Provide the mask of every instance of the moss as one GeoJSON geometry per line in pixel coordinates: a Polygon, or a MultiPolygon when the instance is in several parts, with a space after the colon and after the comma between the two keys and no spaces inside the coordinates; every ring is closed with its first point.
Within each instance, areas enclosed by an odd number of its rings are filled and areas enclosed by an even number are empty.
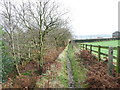
{"type": "Polygon", "coordinates": [[[32,71],[28,71],[24,73],[22,73],[22,75],[31,76],[32,76],[32,71]]]}

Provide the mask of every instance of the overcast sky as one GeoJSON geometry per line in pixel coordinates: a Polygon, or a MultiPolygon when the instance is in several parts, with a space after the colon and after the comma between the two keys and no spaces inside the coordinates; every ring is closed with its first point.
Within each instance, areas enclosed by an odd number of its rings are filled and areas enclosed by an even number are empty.
{"type": "MultiPolygon", "coordinates": [[[[103,34],[112,34],[113,32],[118,30],[118,1],[120,1],[120,0],[54,0],[58,2],[59,2],[60,6],[65,9],[69,11],[69,18],[70,16],[72,30],[75,35],[86,35],[103,34]]],[[[19,1],[23,1],[21,0],[17,0],[17,2],[19,1]]]]}
{"type": "Polygon", "coordinates": [[[59,1],[62,5],[64,7],[68,9],[69,9],[70,13],[70,17],[72,21],[71,23],[72,27],[72,29],[75,35],[86,35],[103,34],[109,34],[113,33],[113,32],[118,30],[118,1],[120,1],[120,0],[59,0],[59,1]]]}

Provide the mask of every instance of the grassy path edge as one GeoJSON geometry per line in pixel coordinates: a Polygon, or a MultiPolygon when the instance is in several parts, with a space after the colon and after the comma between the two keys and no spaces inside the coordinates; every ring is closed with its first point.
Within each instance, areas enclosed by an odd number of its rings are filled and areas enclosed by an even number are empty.
{"type": "Polygon", "coordinates": [[[37,81],[36,86],[38,88],[68,88],[68,77],[67,66],[66,62],[67,64],[67,59],[66,55],[67,57],[68,44],[65,49],[61,52],[61,55],[60,53],[57,59],[56,60],[58,64],[59,62],[59,67],[57,70],[56,64],[51,65],[50,70],[46,70],[48,71],[42,75],[44,75],[41,79],[37,81]],[[51,76],[50,75],[50,74],[54,74],[51,76]],[[49,75],[50,77],[48,77],[49,75]],[[47,85],[49,86],[46,86],[47,85]]]}

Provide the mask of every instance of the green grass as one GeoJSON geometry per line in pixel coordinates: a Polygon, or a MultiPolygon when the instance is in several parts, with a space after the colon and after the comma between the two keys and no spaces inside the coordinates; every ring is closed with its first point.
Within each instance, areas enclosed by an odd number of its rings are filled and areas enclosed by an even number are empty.
{"type": "MultiPolygon", "coordinates": [[[[110,41],[103,41],[95,42],[85,43],[83,44],[94,45],[107,46],[111,47],[115,47],[120,46],[120,40],[112,40],[110,41]]],[[[103,49],[102,47],[101,52],[107,54],[108,54],[108,49],[103,49]]],[[[113,50],[113,55],[117,57],[117,50],[113,50]]],[[[92,47],[92,49],[98,51],[98,48],[96,47],[92,47]]],[[[101,55],[102,58],[105,57],[107,56],[101,55]]],[[[97,53],[93,53],[93,54],[98,55],[97,53]]],[[[115,62],[116,62],[115,58],[114,61],[115,62]]],[[[89,49],[89,46],[88,47],[89,49]]]]}
{"type": "Polygon", "coordinates": [[[73,75],[75,83],[75,87],[81,88],[79,87],[84,88],[86,87],[86,84],[82,83],[85,81],[86,77],[87,70],[82,66],[80,64],[81,60],[80,62],[80,59],[75,56],[75,49],[72,49],[72,45],[69,45],[68,53],[68,57],[70,60],[73,73],[73,75]]]}
{"type": "Polygon", "coordinates": [[[50,77],[49,77],[51,88],[68,88],[68,78],[67,67],[66,62],[67,64],[67,52],[66,52],[68,48],[66,48],[59,56],[57,60],[58,60],[59,64],[61,64],[61,65],[60,69],[56,70],[54,69],[56,68],[55,65],[51,65],[51,69],[46,71],[47,72],[42,75],[44,75],[41,79],[37,81],[36,85],[37,89],[39,87],[40,88],[44,88],[45,82],[47,82],[48,78],[49,72],[57,73],[57,74],[50,77]]]}
{"type": "Polygon", "coordinates": [[[62,64],[62,68],[59,72],[57,78],[64,87],[64,88],[68,88],[68,78],[67,65],[66,66],[67,60],[67,52],[68,46],[62,53],[62,55],[61,53],[58,59],[61,63],[62,64]]]}
{"type": "Polygon", "coordinates": [[[120,40],[113,40],[109,41],[101,41],[97,42],[85,43],[86,44],[97,45],[106,46],[110,46],[115,47],[119,46],[120,42],[120,40]]]}

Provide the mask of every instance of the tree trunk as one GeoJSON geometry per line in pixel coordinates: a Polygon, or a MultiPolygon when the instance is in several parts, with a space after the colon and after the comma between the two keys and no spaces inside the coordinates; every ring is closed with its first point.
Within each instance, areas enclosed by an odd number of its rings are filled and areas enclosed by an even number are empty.
{"type": "Polygon", "coordinates": [[[16,61],[15,53],[13,51],[13,57],[15,65],[16,71],[19,76],[21,75],[17,64],[16,61]]]}
{"type": "Polygon", "coordinates": [[[40,71],[40,75],[42,72],[43,64],[44,62],[42,61],[44,61],[43,58],[43,46],[41,41],[40,51],[39,58],[39,63],[40,71]]]}
{"type": "Polygon", "coordinates": [[[11,43],[12,48],[11,46],[12,50],[12,53],[15,65],[16,71],[19,76],[21,75],[17,64],[16,62],[15,49],[14,40],[13,35],[13,31],[11,34],[12,38],[11,43]]]}
{"type": "Polygon", "coordinates": [[[44,64],[43,54],[44,42],[44,36],[43,38],[42,33],[43,32],[39,31],[39,36],[40,34],[39,39],[39,74],[41,75],[43,71],[43,62],[44,64]]]}
{"type": "Polygon", "coordinates": [[[18,75],[21,76],[21,74],[19,70],[17,63],[16,66],[15,64],[16,70],[18,75]]]}
{"type": "Polygon", "coordinates": [[[28,57],[30,60],[31,56],[31,52],[29,51],[31,51],[29,46],[28,53],[28,57]]]}
{"type": "Polygon", "coordinates": [[[54,37],[56,46],[56,50],[58,50],[59,44],[56,37],[54,37]]]}

